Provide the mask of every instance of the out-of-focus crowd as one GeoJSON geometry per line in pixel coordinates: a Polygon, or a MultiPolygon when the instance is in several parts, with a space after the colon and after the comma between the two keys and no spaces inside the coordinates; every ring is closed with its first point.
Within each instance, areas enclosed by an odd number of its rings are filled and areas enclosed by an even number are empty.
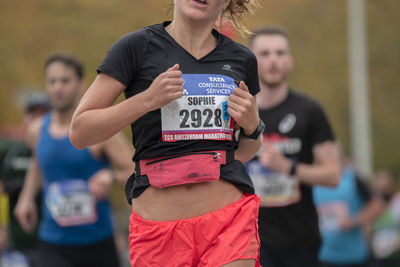
{"type": "MultiPolygon", "coordinates": [[[[289,88],[286,78],[293,66],[287,35],[278,29],[265,28],[250,40],[250,45],[257,57],[261,87],[258,100],[261,116],[268,125],[264,138],[265,143],[257,158],[248,164],[247,168],[264,205],[260,210],[259,225],[264,225],[267,230],[276,227],[277,231],[270,233],[260,231],[262,253],[260,259],[273,262],[276,254],[281,258],[277,262],[289,259],[288,255],[296,255],[300,259],[307,246],[303,234],[318,232],[312,224],[317,210],[322,243],[318,255],[321,266],[361,266],[400,267],[400,190],[397,177],[388,169],[380,169],[370,178],[361,176],[351,158],[341,156],[341,176],[338,184],[322,172],[335,173],[329,165],[335,165],[335,140],[324,114],[317,104],[289,88]],[[286,234],[274,237],[285,245],[294,245],[288,249],[268,244],[269,235],[280,231],[286,234]],[[302,111],[314,109],[305,120],[302,111]],[[312,123],[311,131],[301,132],[312,123]],[[293,107],[301,101],[305,106],[293,107]],[[305,153],[304,146],[309,146],[305,153]],[[289,233],[286,229],[295,230],[289,233]],[[269,131],[275,127],[276,131],[269,131]]],[[[57,241],[85,245],[86,237],[79,236],[79,230],[69,235],[67,229],[102,220],[102,228],[93,225],[93,242],[105,250],[113,261],[111,250],[117,248],[118,258],[116,262],[129,266],[126,229],[112,228],[111,214],[129,214],[130,210],[117,211],[110,208],[106,200],[112,183],[116,180],[124,181],[132,170],[131,151],[122,140],[115,139],[85,151],[73,148],[67,136],[72,114],[78,103],[82,77],[76,62],[68,56],[55,56],[46,63],[46,88],[48,93],[35,93],[27,98],[18,138],[0,132],[0,267],[38,267],[38,243],[43,251],[51,251],[48,258],[67,257],[57,241]],[[93,169],[91,173],[80,172],[87,184],[65,182],[59,177],[47,177],[48,174],[60,174],[58,168],[67,166],[66,173],[83,162],[86,168],[93,169]],[[41,175],[53,183],[40,185],[40,183],[26,184],[27,177],[36,178],[41,175]],[[42,117],[40,128],[36,127],[36,139],[32,143],[32,124],[42,117]],[[37,157],[48,159],[50,163],[39,163],[46,170],[38,170],[37,157]],[[47,218],[41,226],[41,242],[38,238],[38,223],[42,217],[47,218]],[[41,188],[45,190],[45,194],[36,194],[36,201],[31,196],[41,188]],[[60,152],[73,156],[69,158],[57,158],[60,152]],[[68,162],[82,156],[82,162],[68,162]],[[36,212],[31,206],[34,201],[39,208],[36,212]],[[114,231],[109,235],[101,236],[108,231],[114,231]],[[58,237],[55,231],[63,232],[58,237]],[[96,217],[94,209],[101,215],[96,217]],[[57,150],[50,153],[48,148],[57,150]],[[95,205],[92,198],[91,194],[95,196],[95,205]]],[[[319,236],[315,235],[307,253],[314,254],[314,243],[319,243],[319,236]]],[[[79,255],[79,247],[71,249],[71,255],[79,255]]]]}

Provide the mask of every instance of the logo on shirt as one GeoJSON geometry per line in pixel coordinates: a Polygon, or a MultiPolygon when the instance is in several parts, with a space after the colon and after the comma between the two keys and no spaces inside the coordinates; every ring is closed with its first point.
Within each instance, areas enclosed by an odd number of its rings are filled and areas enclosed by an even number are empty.
{"type": "Polygon", "coordinates": [[[294,155],[301,152],[302,147],[302,143],[300,138],[292,138],[278,134],[279,133],[273,133],[269,135],[265,135],[264,142],[268,142],[274,144],[277,150],[286,155],[294,155]]]}
{"type": "Polygon", "coordinates": [[[291,113],[289,114],[287,114],[282,120],[279,125],[279,131],[283,134],[285,134],[292,130],[295,125],[297,120],[295,115],[291,113]]]}
{"type": "Polygon", "coordinates": [[[227,71],[231,71],[232,72],[233,71],[231,65],[227,64],[226,64],[224,65],[223,65],[222,69],[227,71]]]}

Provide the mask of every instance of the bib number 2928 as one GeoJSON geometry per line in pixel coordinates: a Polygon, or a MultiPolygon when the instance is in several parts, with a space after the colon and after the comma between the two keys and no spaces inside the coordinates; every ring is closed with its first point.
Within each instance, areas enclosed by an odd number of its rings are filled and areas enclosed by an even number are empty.
{"type": "Polygon", "coordinates": [[[198,109],[194,109],[190,111],[186,109],[182,109],[179,113],[182,120],[180,124],[180,128],[191,128],[189,127],[198,128],[202,127],[207,128],[211,128],[215,126],[220,127],[222,126],[222,113],[221,109],[217,109],[213,110],[208,108],[202,111],[198,109]]]}

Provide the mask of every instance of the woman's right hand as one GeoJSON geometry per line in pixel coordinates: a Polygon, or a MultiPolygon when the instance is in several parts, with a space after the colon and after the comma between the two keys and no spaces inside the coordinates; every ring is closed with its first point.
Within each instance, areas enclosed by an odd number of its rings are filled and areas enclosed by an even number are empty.
{"type": "Polygon", "coordinates": [[[146,95],[147,102],[150,110],[155,110],[160,108],[176,99],[180,98],[183,94],[183,87],[184,81],[181,77],[182,73],[179,69],[179,64],[176,64],[170,68],[156,77],[155,79],[147,90],[142,93],[146,95]]]}

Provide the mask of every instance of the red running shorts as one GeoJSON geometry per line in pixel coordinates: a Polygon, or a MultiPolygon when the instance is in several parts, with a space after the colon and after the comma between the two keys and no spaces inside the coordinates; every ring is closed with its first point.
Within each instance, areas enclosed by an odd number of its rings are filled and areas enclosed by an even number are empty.
{"type": "Polygon", "coordinates": [[[260,243],[258,233],[258,213],[260,201],[258,195],[245,194],[241,199],[219,210],[197,217],[174,221],[151,221],[143,219],[137,214],[133,212],[130,218],[129,232],[129,250],[131,266],[136,267],[150,266],[155,267],[215,267],[224,265],[237,260],[252,259],[256,261],[255,267],[259,267],[259,255],[260,243]]]}

